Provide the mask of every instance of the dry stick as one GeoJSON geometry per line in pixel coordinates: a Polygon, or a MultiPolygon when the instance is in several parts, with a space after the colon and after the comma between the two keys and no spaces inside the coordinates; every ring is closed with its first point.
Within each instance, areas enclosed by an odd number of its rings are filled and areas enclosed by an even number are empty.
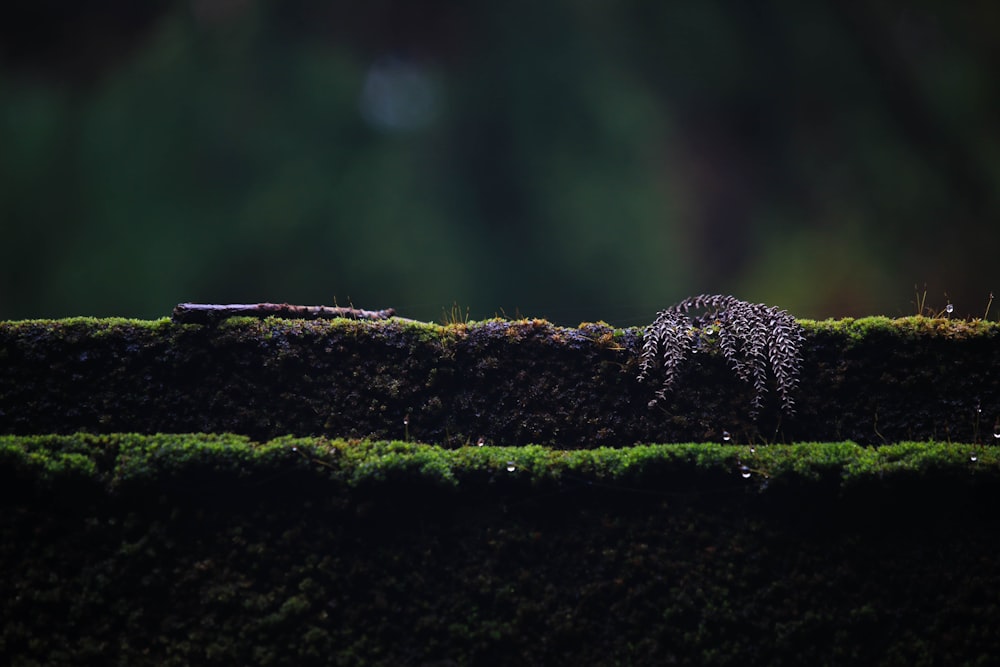
{"type": "Polygon", "coordinates": [[[209,304],[181,303],[174,308],[172,318],[175,322],[184,323],[210,324],[235,316],[263,318],[271,316],[293,319],[326,319],[341,318],[371,320],[384,320],[394,316],[395,312],[392,308],[375,311],[370,311],[352,308],[323,306],[310,306],[268,303],[248,304],[209,304]]]}

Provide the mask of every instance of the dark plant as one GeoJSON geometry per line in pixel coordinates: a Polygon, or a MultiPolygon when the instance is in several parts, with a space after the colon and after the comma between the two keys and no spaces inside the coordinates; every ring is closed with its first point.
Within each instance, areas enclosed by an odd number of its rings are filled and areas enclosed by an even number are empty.
{"type": "Polygon", "coordinates": [[[741,380],[753,385],[754,395],[751,404],[751,416],[755,418],[762,407],[768,387],[769,369],[783,409],[788,414],[794,414],[793,392],[797,387],[801,364],[800,346],[803,339],[803,329],[791,315],[783,310],[761,304],[753,304],[725,295],[699,295],[684,300],[658,313],[657,318],[645,331],[640,361],[639,382],[646,381],[658,368],[663,380],[650,404],[651,408],[673,388],[680,367],[690,354],[697,352],[716,335],[719,347],[732,369],[741,380]],[[702,311],[700,316],[690,316],[690,311],[702,311]]]}

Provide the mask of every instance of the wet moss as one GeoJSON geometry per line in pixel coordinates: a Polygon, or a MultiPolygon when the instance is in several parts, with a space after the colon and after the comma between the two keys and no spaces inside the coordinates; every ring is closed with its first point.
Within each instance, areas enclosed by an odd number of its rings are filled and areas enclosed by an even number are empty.
{"type": "Polygon", "coordinates": [[[895,335],[903,337],[910,337],[926,335],[943,337],[947,339],[963,339],[976,336],[997,337],[1000,323],[981,319],[973,320],[912,316],[893,319],[883,316],[871,316],[862,318],[829,319],[820,321],[814,320],[798,320],[808,331],[814,333],[831,333],[845,336],[854,342],[861,342],[871,335],[895,335]]]}
{"type": "Polygon", "coordinates": [[[232,318],[215,326],[80,318],[0,323],[0,433],[97,432],[238,432],[261,440],[286,434],[338,437],[410,438],[458,447],[484,438],[501,445],[542,444],[559,448],[630,445],[641,442],[721,441],[724,430],[757,443],[849,439],[869,445],[912,439],[987,441],[1000,414],[1000,328],[996,323],[914,318],[804,322],[803,367],[795,417],[784,416],[772,400],[756,422],[749,418],[750,392],[711,345],[682,368],[675,392],[654,408],[647,407],[654,388],[635,381],[642,329],[615,329],[602,323],[586,323],[577,328],[558,327],[542,320],[497,320],[439,325],[407,321],[303,320],[232,318]]]}
{"type": "Polygon", "coordinates": [[[84,435],[0,437],[0,502],[0,651],[9,664],[76,664],[112,661],[129,665],[238,664],[306,665],[491,664],[559,665],[608,664],[988,664],[999,648],[1000,610],[990,595],[1000,584],[1000,531],[992,508],[1000,497],[998,449],[944,443],[903,443],[875,449],[842,443],[758,447],[690,444],[568,450],[534,446],[447,449],[411,443],[284,438],[263,443],[232,435],[84,435]],[[95,482],[85,497],[75,483],[80,475],[95,482]],[[10,493],[12,476],[19,480],[21,493],[10,493]],[[743,480],[742,464],[755,471],[743,480]]]}
{"type": "Polygon", "coordinates": [[[0,436],[0,462],[9,481],[16,480],[20,489],[35,484],[50,486],[71,479],[84,479],[112,494],[131,488],[146,488],[209,478],[250,486],[271,475],[291,475],[298,484],[303,477],[315,477],[316,483],[349,488],[380,486],[390,482],[458,492],[488,486],[536,488],[572,484],[625,484],[637,491],[697,491],[707,484],[724,483],[761,493],[778,486],[807,485],[821,479],[835,480],[839,492],[886,476],[965,478],[972,484],[1000,480],[1000,447],[940,442],[904,442],[871,449],[852,443],[800,443],[793,445],[651,444],[620,448],[588,448],[561,450],[540,446],[470,446],[454,449],[413,442],[284,437],[262,443],[233,434],[79,434],[59,436],[0,436]]]}
{"type": "Polygon", "coordinates": [[[634,382],[642,331],[595,323],[568,330],[539,320],[469,322],[440,326],[397,320],[385,322],[232,319],[215,326],[81,319],[0,323],[0,432],[0,464],[0,654],[11,664],[174,664],[652,664],[986,664],[997,653],[1000,610],[987,593],[1000,585],[996,504],[1000,497],[1000,449],[990,446],[999,408],[997,324],[913,318],[808,322],[800,413],[794,420],[748,425],[742,412],[748,397],[716,354],[699,355],[670,406],[650,413],[646,389],[634,382]],[[762,439],[859,441],[761,445],[762,439]],[[938,441],[906,442],[907,437],[929,433],[938,441]]]}

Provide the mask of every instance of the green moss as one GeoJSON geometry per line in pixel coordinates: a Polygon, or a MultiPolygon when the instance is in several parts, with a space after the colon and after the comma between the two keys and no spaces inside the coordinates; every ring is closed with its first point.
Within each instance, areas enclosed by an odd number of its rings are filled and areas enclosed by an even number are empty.
{"type": "Polygon", "coordinates": [[[92,478],[96,476],[97,468],[95,461],[83,453],[62,451],[60,447],[55,448],[23,446],[9,441],[0,441],[0,465],[4,466],[8,472],[16,470],[20,474],[33,478],[47,484],[69,477],[92,478]]]}
{"type": "Polygon", "coordinates": [[[105,329],[115,327],[133,327],[154,330],[158,330],[173,324],[170,318],[161,318],[154,320],[145,320],[130,318],[113,317],[107,318],[85,317],[71,317],[73,318],[21,320],[5,321],[0,323],[15,330],[22,328],[53,327],[59,328],[78,327],[85,327],[97,329],[105,329]]]}
{"type": "Polygon", "coordinates": [[[216,326],[221,330],[232,329],[237,329],[256,326],[261,320],[260,318],[251,317],[249,316],[233,316],[220,321],[216,326]]]}
{"type": "MultiPolygon", "coordinates": [[[[509,325],[512,333],[526,329],[544,329],[548,331],[571,331],[575,330],[556,326],[542,319],[507,320],[500,318],[449,324],[444,325],[401,318],[378,321],[341,318],[329,320],[297,320],[282,318],[260,318],[238,316],[224,319],[215,326],[220,329],[239,328],[260,324],[304,326],[308,328],[335,328],[357,333],[381,329],[388,326],[418,335],[425,340],[444,340],[459,333],[496,324],[509,325]]],[[[871,333],[901,332],[953,336],[996,335],[1000,332],[1000,321],[951,319],[916,316],[893,318],[882,316],[818,320],[803,319],[797,320],[807,331],[843,333],[853,338],[861,338],[871,333]]],[[[0,327],[12,331],[50,329],[67,330],[81,328],[102,332],[122,327],[158,332],[183,326],[200,327],[204,325],[177,325],[169,318],[150,320],[122,318],[71,317],[73,318],[0,321],[0,327]]],[[[617,337],[621,337],[628,329],[616,328],[602,321],[581,323],[576,331],[607,330],[617,337]]]]}
{"type": "Polygon", "coordinates": [[[48,479],[45,494],[16,493],[0,480],[0,648],[10,664],[75,664],[99,662],[110,655],[127,665],[238,664],[613,664],[918,664],[985,664],[1000,648],[995,631],[1000,612],[989,593],[1000,585],[1000,536],[992,508],[1000,497],[1000,449],[945,443],[903,443],[875,449],[847,442],[765,446],[682,444],[565,450],[537,446],[444,448],[412,442],[286,438],[263,442],[230,435],[80,435],[0,438],[1,474],[17,468],[24,481],[48,479]],[[77,474],[94,480],[103,495],[80,500],[77,474]]]}
{"type": "Polygon", "coordinates": [[[961,340],[973,337],[995,337],[1000,335],[1000,321],[949,319],[951,318],[933,318],[922,316],[912,316],[892,319],[884,316],[872,316],[863,318],[849,318],[821,320],[798,320],[807,333],[818,333],[842,335],[852,342],[860,342],[872,336],[896,336],[905,338],[917,336],[931,336],[954,340],[961,340]]]}
{"type": "Polygon", "coordinates": [[[1000,448],[954,443],[900,443],[879,448],[865,448],[849,442],[759,446],[687,444],[641,445],[625,448],[559,450],[538,446],[516,447],[474,446],[452,449],[412,442],[283,438],[259,444],[243,436],[202,434],[182,435],[79,435],[38,437],[0,436],[0,459],[8,473],[50,484],[65,477],[88,478],[110,490],[172,483],[176,480],[210,478],[252,483],[266,476],[297,471],[345,488],[390,486],[394,483],[416,484],[430,488],[478,491],[485,481],[528,488],[572,483],[619,485],[650,490],[698,489],[699,485],[739,480],[745,468],[754,473],[747,488],[786,484],[799,485],[822,479],[836,479],[842,487],[890,475],[959,478],[982,481],[997,478],[1000,471],[1000,448]]]}

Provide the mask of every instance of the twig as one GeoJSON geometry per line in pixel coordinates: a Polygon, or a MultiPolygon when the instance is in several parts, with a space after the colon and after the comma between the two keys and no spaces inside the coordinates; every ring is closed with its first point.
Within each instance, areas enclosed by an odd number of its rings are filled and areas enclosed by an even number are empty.
{"type": "Polygon", "coordinates": [[[292,305],[285,303],[281,304],[269,303],[247,304],[209,304],[181,303],[174,308],[172,318],[175,322],[184,323],[210,324],[235,316],[263,318],[271,316],[292,319],[328,319],[341,318],[371,320],[384,320],[394,316],[395,312],[392,308],[374,311],[343,307],[292,305]]]}

